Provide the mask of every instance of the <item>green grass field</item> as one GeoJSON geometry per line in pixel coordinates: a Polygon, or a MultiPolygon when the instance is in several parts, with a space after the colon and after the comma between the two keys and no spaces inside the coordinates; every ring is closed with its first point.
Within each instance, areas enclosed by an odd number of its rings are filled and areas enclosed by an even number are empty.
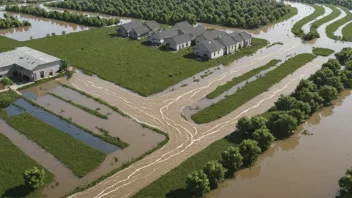
{"type": "Polygon", "coordinates": [[[328,56],[332,54],[333,52],[334,54],[334,50],[326,48],[313,48],[312,52],[313,52],[314,55],[321,56],[328,56]]]}
{"type": "Polygon", "coordinates": [[[279,82],[287,76],[315,58],[316,57],[312,54],[305,53],[307,54],[299,54],[283,63],[278,67],[272,71],[254,81],[249,83],[239,90],[234,94],[227,97],[221,100],[217,103],[213,105],[203,109],[197,113],[191,116],[194,121],[200,124],[210,122],[220,118],[230,113],[258,95],[266,91],[275,84],[279,82]]]}
{"type": "Polygon", "coordinates": [[[342,40],[347,41],[352,41],[352,23],[349,23],[349,24],[345,26],[342,30],[342,34],[343,36],[342,40]]]}
{"type": "Polygon", "coordinates": [[[97,150],[75,139],[71,136],[49,125],[37,118],[28,113],[24,113],[16,116],[9,117],[5,119],[8,124],[22,133],[27,137],[35,142],[44,149],[52,154],[60,161],[73,171],[77,176],[82,177],[98,167],[104,160],[107,155],[102,152],[97,150]]]}
{"type": "Polygon", "coordinates": [[[272,60],[268,63],[265,65],[258,68],[252,70],[240,76],[234,78],[230,81],[226,82],[226,84],[218,86],[214,91],[210,93],[206,96],[208,99],[212,99],[215,98],[228,90],[239,83],[240,83],[256,75],[262,71],[266,70],[280,62],[280,60],[275,59],[273,60],[272,60]]]}
{"type": "Polygon", "coordinates": [[[221,153],[229,147],[232,146],[236,146],[242,142],[244,136],[239,133],[234,133],[229,136],[219,140],[213,143],[200,152],[191,157],[169,172],[162,176],[158,179],[146,187],[141,190],[132,197],[135,198],[159,198],[163,197],[172,198],[190,198],[191,196],[186,189],[186,183],[185,183],[187,175],[194,170],[198,170],[204,167],[205,163],[212,160],[217,160],[221,159],[221,153]]]}
{"type": "Polygon", "coordinates": [[[341,13],[341,12],[336,6],[327,4],[324,6],[326,6],[331,9],[332,9],[332,12],[328,15],[322,18],[321,19],[314,22],[312,24],[310,28],[310,32],[316,31],[320,26],[334,19],[340,15],[341,13]]]}
{"type": "Polygon", "coordinates": [[[314,8],[314,12],[308,16],[295,23],[291,30],[292,33],[299,37],[304,37],[305,34],[304,33],[302,29],[303,26],[309,22],[324,14],[325,11],[323,7],[321,6],[316,5],[312,4],[306,4],[314,8]]]}
{"type": "Polygon", "coordinates": [[[338,40],[343,39],[334,35],[334,31],[335,33],[337,29],[344,24],[352,20],[352,14],[347,8],[339,6],[347,15],[341,19],[338,20],[331,24],[326,27],[326,33],[328,37],[335,40],[338,40]]]}
{"type": "Polygon", "coordinates": [[[64,36],[55,36],[46,38],[30,40],[25,42],[18,42],[4,37],[0,37],[0,51],[6,51],[18,46],[27,46],[61,58],[67,58],[73,66],[77,67],[96,74],[100,77],[132,90],[144,96],[146,96],[160,92],[169,87],[195,74],[214,66],[222,64],[228,64],[244,56],[250,55],[267,45],[267,41],[260,39],[253,39],[253,46],[243,49],[238,53],[228,56],[222,57],[218,59],[205,62],[196,61],[192,54],[192,49],[187,49],[174,53],[163,51],[157,48],[144,45],[139,41],[130,40],[116,37],[116,27],[108,27],[68,34],[64,36]]]}
{"type": "MultiPolygon", "coordinates": [[[[26,187],[23,177],[24,172],[29,169],[35,166],[42,169],[42,167],[32,159],[29,157],[8,139],[7,137],[0,133],[0,193],[0,197],[14,197],[12,198],[21,197],[29,197],[33,198],[44,197],[42,193],[43,188],[32,191],[26,187]]],[[[46,176],[43,187],[52,182],[53,176],[51,173],[46,170],[46,176]]]]}

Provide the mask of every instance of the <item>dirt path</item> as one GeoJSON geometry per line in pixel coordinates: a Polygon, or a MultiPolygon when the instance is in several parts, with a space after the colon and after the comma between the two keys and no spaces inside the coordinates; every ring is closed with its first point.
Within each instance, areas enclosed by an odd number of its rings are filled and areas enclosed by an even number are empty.
{"type": "MultiPolygon", "coordinates": [[[[192,104],[201,99],[220,85],[252,69],[260,66],[272,59],[277,58],[284,59],[290,54],[296,54],[306,52],[311,52],[313,45],[303,43],[289,32],[294,22],[308,15],[302,4],[291,4],[299,8],[299,14],[288,21],[278,24],[267,32],[262,33],[257,37],[266,38],[272,42],[281,41],[286,43],[282,46],[273,46],[275,53],[270,48],[262,50],[251,57],[247,62],[239,61],[235,62],[224,72],[212,75],[200,81],[170,92],[146,98],[137,95],[115,85],[97,78],[76,73],[70,81],[71,85],[88,93],[101,98],[112,105],[114,105],[134,119],[160,129],[168,133],[170,137],[169,143],[145,158],[133,164],[129,167],[108,178],[91,188],[70,197],[94,197],[98,198],[107,197],[129,197],[178,165],[213,142],[225,136],[234,131],[237,119],[243,116],[252,116],[263,112],[272,106],[275,100],[282,94],[287,94],[293,91],[302,78],[306,78],[321,67],[319,66],[329,58],[319,57],[302,67],[262,94],[258,96],[228,115],[208,124],[198,125],[183,119],[180,113],[183,108],[192,104]],[[279,34],[275,31],[284,31],[284,34],[279,34]],[[285,54],[281,52],[287,50],[285,54]]],[[[325,47],[333,48],[337,51],[346,45],[340,44],[334,44],[334,40],[324,43],[325,47]]]]}

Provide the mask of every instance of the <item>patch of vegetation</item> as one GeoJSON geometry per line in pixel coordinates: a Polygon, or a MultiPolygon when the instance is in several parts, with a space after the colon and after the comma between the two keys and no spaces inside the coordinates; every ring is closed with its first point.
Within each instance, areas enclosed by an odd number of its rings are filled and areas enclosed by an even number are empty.
{"type": "Polygon", "coordinates": [[[17,17],[11,16],[6,15],[8,14],[3,14],[4,18],[0,18],[0,29],[3,29],[16,27],[31,26],[31,24],[30,22],[25,20],[21,22],[22,21],[19,21],[17,17]]]}
{"type": "Polygon", "coordinates": [[[277,23],[288,20],[289,19],[298,14],[298,9],[294,7],[289,6],[291,7],[289,7],[290,11],[288,13],[275,22],[274,24],[277,23]]]}
{"type": "Polygon", "coordinates": [[[271,44],[266,47],[269,48],[275,45],[283,45],[283,43],[281,42],[275,42],[271,44]]]}
{"type": "Polygon", "coordinates": [[[334,54],[334,50],[326,48],[324,48],[314,47],[312,51],[314,55],[321,56],[328,56],[332,54],[333,52],[334,54]]]}
{"type": "Polygon", "coordinates": [[[335,36],[334,34],[339,27],[348,22],[352,20],[352,13],[347,8],[343,7],[338,7],[341,9],[346,13],[346,16],[338,20],[333,23],[329,24],[326,28],[326,33],[329,38],[336,40],[340,40],[343,39],[339,36],[335,36]]]}
{"type": "Polygon", "coordinates": [[[352,2],[348,0],[288,0],[290,1],[306,3],[313,4],[317,3],[320,4],[329,4],[338,5],[346,7],[350,9],[352,9],[352,2]]]}
{"type": "Polygon", "coordinates": [[[99,137],[105,141],[117,146],[122,149],[123,149],[129,146],[130,145],[124,142],[118,137],[111,136],[108,131],[102,128],[98,127],[96,127],[99,131],[103,133],[103,135],[99,137]]]}
{"type": "Polygon", "coordinates": [[[53,179],[53,175],[49,171],[45,170],[46,176],[43,187],[39,189],[34,190],[29,188],[25,185],[25,181],[23,175],[25,171],[35,166],[39,168],[44,169],[39,164],[29,157],[8,139],[7,137],[0,133],[0,160],[1,164],[0,169],[0,197],[25,197],[32,198],[45,197],[42,193],[43,188],[47,185],[50,184],[53,179]]]}
{"type": "Polygon", "coordinates": [[[97,27],[108,26],[116,24],[118,24],[119,20],[115,18],[89,17],[91,16],[80,14],[72,13],[65,10],[64,12],[52,11],[48,11],[45,9],[38,6],[28,6],[8,5],[10,6],[6,6],[5,10],[7,11],[26,14],[32,15],[40,17],[49,18],[68,22],[75,23],[81,25],[92,26],[97,27]]]}
{"type": "Polygon", "coordinates": [[[345,41],[352,41],[352,23],[349,23],[349,24],[345,26],[342,30],[342,36],[343,34],[342,40],[345,41]]]}
{"type": "Polygon", "coordinates": [[[178,22],[186,20],[195,25],[196,21],[241,28],[255,28],[272,23],[278,20],[286,14],[290,12],[290,9],[281,2],[261,0],[239,0],[235,2],[227,1],[222,1],[220,2],[213,0],[208,1],[204,0],[197,1],[189,0],[180,1],[172,0],[166,0],[162,1],[158,0],[145,1],[131,0],[122,0],[118,2],[111,0],[80,0],[78,1],[72,0],[67,1],[47,3],[46,6],[56,7],[84,11],[97,12],[110,15],[122,16],[148,20],[155,20],[161,23],[168,24],[174,24],[178,22]],[[138,10],[130,6],[130,5],[138,7],[138,10]]]}
{"type": "Polygon", "coordinates": [[[13,50],[17,47],[18,47],[22,46],[21,42],[15,40],[2,36],[0,36],[0,44],[1,42],[0,49],[0,53],[3,52],[13,50]]]}
{"type": "Polygon", "coordinates": [[[19,98],[21,97],[14,91],[12,90],[8,90],[10,91],[1,92],[0,95],[0,108],[5,108],[12,104],[14,102],[19,98]]]}
{"type": "Polygon", "coordinates": [[[5,119],[9,125],[25,135],[27,137],[35,142],[44,149],[52,154],[60,161],[73,171],[78,177],[82,177],[98,167],[104,160],[106,156],[106,154],[91,147],[75,139],[71,136],[44,122],[28,113],[25,113],[9,117],[5,119]]]}
{"type": "Polygon", "coordinates": [[[308,5],[311,6],[314,10],[314,12],[308,16],[295,23],[292,28],[291,31],[294,35],[299,37],[304,38],[305,36],[305,34],[303,30],[302,29],[303,26],[309,22],[324,14],[325,10],[322,6],[314,5],[308,5]]]}
{"type": "Polygon", "coordinates": [[[249,83],[241,89],[234,94],[227,97],[221,100],[217,103],[202,110],[191,116],[194,121],[200,124],[210,122],[220,118],[230,113],[250,100],[267,90],[275,84],[279,82],[287,76],[295,71],[307,63],[313,60],[315,57],[314,55],[305,53],[306,54],[299,54],[283,63],[275,69],[267,73],[265,76],[261,77],[254,81],[249,83]]]}
{"type": "Polygon", "coordinates": [[[75,103],[70,100],[66,100],[66,99],[58,95],[51,92],[48,92],[48,94],[63,101],[72,105],[87,112],[88,113],[103,119],[108,119],[108,117],[107,116],[102,114],[95,110],[93,110],[82,105],[75,103]]]}
{"type": "Polygon", "coordinates": [[[272,60],[268,63],[267,64],[260,67],[252,70],[238,77],[233,78],[231,81],[226,82],[226,84],[218,86],[213,92],[209,93],[206,97],[209,99],[213,99],[220,95],[239,83],[240,83],[256,75],[262,71],[264,71],[274,66],[281,61],[276,59],[275,59],[273,60],[272,60]]]}

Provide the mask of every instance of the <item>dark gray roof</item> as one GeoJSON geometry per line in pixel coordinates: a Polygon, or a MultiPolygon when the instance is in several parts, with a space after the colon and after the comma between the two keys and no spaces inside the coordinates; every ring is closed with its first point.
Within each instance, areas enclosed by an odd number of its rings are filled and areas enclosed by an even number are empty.
{"type": "Polygon", "coordinates": [[[169,38],[174,36],[178,35],[178,33],[177,28],[171,27],[173,28],[169,28],[160,32],[155,32],[158,38],[161,39],[169,38]]]}
{"type": "Polygon", "coordinates": [[[240,34],[241,33],[236,32],[234,32],[228,35],[231,36],[234,40],[238,42],[242,42],[243,40],[243,39],[240,34]]]}
{"type": "Polygon", "coordinates": [[[183,30],[181,31],[185,34],[189,34],[192,36],[190,37],[195,37],[200,35],[206,32],[207,31],[203,26],[199,25],[198,26],[189,28],[183,30]]]}
{"type": "Polygon", "coordinates": [[[136,27],[131,30],[133,30],[139,35],[144,34],[150,32],[150,29],[143,25],[142,26],[136,27]]]}
{"type": "Polygon", "coordinates": [[[240,33],[241,37],[245,40],[251,39],[252,38],[251,34],[248,33],[243,31],[243,32],[240,33]]]}
{"type": "Polygon", "coordinates": [[[189,34],[180,34],[182,35],[178,35],[171,38],[169,38],[169,42],[172,41],[178,45],[179,44],[185,43],[191,41],[191,38],[189,34]]]}
{"type": "Polygon", "coordinates": [[[173,26],[176,28],[181,29],[186,29],[192,27],[192,25],[187,22],[189,21],[185,21],[177,23],[173,26]]]}
{"type": "Polygon", "coordinates": [[[202,42],[207,40],[211,40],[227,33],[222,31],[216,30],[212,30],[214,31],[208,31],[203,34],[196,37],[196,39],[200,42],[202,42]]]}
{"type": "Polygon", "coordinates": [[[131,31],[132,29],[143,25],[140,21],[134,21],[127,23],[119,25],[122,27],[127,31],[131,31]]]}
{"type": "Polygon", "coordinates": [[[223,35],[219,37],[215,39],[215,40],[219,41],[222,45],[227,47],[235,45],[235,44],[239,42],[236,41],[228,35],[223,35]]]}
{"type": "Polygon", "coordinates": [[[149,29],[153,31],[156,30],[160,29],[160,24],[159,24],[155,21],[147,21],[145,24],[149,29]]]}
{"type": "Polygon", "coordinates": [[[223,45],[221,45],[218,41],[214,40],[209,40],[202,42],[196,45],[194,48],[203,48],[207,49],[210,52],[215,52],[220,50],[224,48],[223,45]]]}

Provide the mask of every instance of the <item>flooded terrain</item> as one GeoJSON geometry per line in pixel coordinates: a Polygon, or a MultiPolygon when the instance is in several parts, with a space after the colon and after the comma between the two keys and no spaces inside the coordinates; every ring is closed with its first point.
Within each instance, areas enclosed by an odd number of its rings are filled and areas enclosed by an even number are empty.
{"type": "Polygon", "coordinates": [[[351,145],[352,134],[350,128],[352,113],[352,90],[348,90],[343,92],[339,98],[334,102],[332,107],[328,107],[319,112],[314,114],[307,122],[300,127],[292,137],[287,140],[275,142],[264,154],[260,156],[255,166],[250,169],[245,169],[238,172],[235,179],[226,181],[223,186],[209,193],[206,198],[225,198],[232,197],[234,193],[239,197],[253,198],[262,197],[269,197],[274,198],[285,197],[289,198],[302,197],[308,197],[331,198],[335,196],[339,188],[337,182],[344,174],[346,169],[352,167],[352,143],[351,145]],[[310,135],[304,135],[303,130],[307,130],[310,135]]]}

